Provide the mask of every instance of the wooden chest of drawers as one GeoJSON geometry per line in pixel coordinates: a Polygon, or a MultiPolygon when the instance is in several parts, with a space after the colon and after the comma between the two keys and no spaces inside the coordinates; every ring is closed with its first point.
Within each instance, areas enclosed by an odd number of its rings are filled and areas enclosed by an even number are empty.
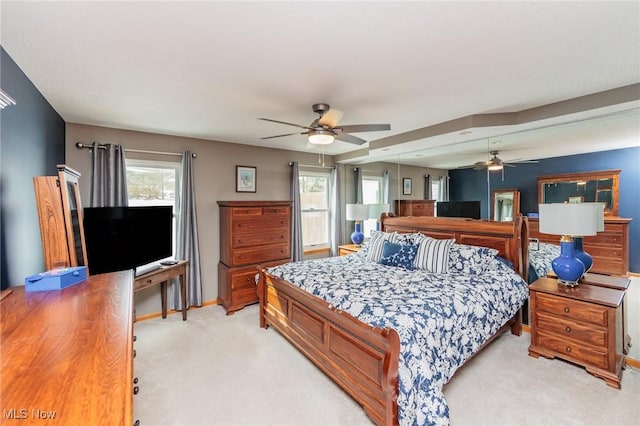
{"type": "Polygon", "coordinates": [[[291,261],[291,203],[287,201],[219,201],[220,215],[220,261],[218,269],[218,300],[229,314],[258,301],[256,291],[255,276],[257,272],[257,265],[273,266],[291,261]]]}
{"type": "MultiPolygon", "coordinates": [[[[605,217],[605,230],[599,233],[595,236],[587,236],[583,238],[583,249],[593,257],[593,265],[590,272],[603,274],[616,275],[627,275],[629,271],[629,226],[631,219],[612,217],[605,217]]],[[[559,245],[559,236],[539,233],[539,220],[535,218],[529,218],[529,236],[532,238],[538,238],[541,242],[559,245]]]]}
{"type": "Polygon", "coordinates": [[[434,206],[435,200],[395,200],[395,211],[398,216],[434,216],[434,206]]]}
{"type": "Polygon", "coordinates": [[[585,284],[572,288],[558,284],[556,280],[551,278],[541,278],[529,286],[530,294],[531,324],[531,343],[528,354],[536,358],[541,355],[550,358],[558,357],[585,367],[590,373],[605,380],[608,385],[620,389],[620,381],[625,360],[624,349],[623,312],[622,305],[626,291],[585,284]]]}

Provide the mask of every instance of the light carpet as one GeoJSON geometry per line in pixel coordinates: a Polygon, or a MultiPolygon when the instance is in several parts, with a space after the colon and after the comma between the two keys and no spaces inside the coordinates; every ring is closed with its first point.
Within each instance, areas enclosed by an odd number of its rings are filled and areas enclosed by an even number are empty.
{"type": "MultiPolygon", "coordinates": [[[[180,314],[136,323],[134,373],[139,379],[140,393],[134,397],[134,417],[144,425],[307,425],[311,426],[338,425],[372,425],[360,406],[301,354],[275,330],[258,328],[258,306],[253,305],[227,317],[222,307],[214,306],[189,310],[187,322],[182,322],[180,314]]],[[[622,390],[613,389],[581,368],[559,360],[528,357],[529,334],[524,333],[520,338],[506,333],[460,369],[443,391],[449,404],[452,425],[640,425],[640,373],[629,367],[623,373],[622,390]]]]}

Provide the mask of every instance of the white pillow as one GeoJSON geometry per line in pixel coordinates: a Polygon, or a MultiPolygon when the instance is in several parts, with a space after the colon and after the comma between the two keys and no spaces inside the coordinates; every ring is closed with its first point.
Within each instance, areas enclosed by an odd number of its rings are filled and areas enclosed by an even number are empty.
{"type": "Polygon", "coordinates": [[[379,262],[379,261],[382,256],[383,249],[383,245],[384,241],[393,242],[394,237],[395,239],[396,232],[388,233],[380,231],[372,231],[371,233],[370,240],[368,245],[367,260],[375,262],[379,262]]]}
{"type": "Polygon", "coordinates": [[[443,239],[423,238],[418,242],[420,243],[414,264],[417,269],[421,269],[436,273],[449,273],[449,252],[451,247],[455,241],[454,239],[443,239]]]}

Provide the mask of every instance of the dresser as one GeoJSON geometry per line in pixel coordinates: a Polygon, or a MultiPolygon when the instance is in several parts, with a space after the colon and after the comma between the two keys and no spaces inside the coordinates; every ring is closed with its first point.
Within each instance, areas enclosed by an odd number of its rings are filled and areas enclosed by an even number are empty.
{"type": "MultiPolygon", "coordinates": [[[[615,217],[605,217],[605,228],[603,232],[599,232],[596,236],[585,236],[583,239],[583,250],[593,257],[593,265],[590,272],[602,274],[627,276],[629,269],[629,226],[632,219],[615,217]]],[[[544,234],[539,232],[539,220],[536,218],[529,218],[529,236],[532,238],[537,238],[542,242],[558,245],[560,237],[556,235],[544,234]]]]}
{"type": "Polygon", "coordinates": [[[529,348],[529,355],[536,358],[541,355],[548,358],[560,358],[585,367],[588,372],[605,380],[608,385],[619,389],[622,372],[625,361],[625,347],[623,302],[625,295],[625,290],[581,283],[576,287],[567,287],[557,283],[555,279],[545,277],[538,280],[530,285],[531,344],[529,348]]]}
{"type": "Polygon", "coordinates": [[[339,252],[339,256],[344,256],[350,254],[356,253],[363,247],[353,244],[347,244],[343,245],[340,245],[338,248],[339,252]]]}
{"type": "Polygon", "coordinates": [[[218,201],[220,213],[220,261],[218,267],[218,301],[230,315],[247,305],[258,302],[255,279],[258,265],[269,267],[291,262],[291,201],[218,201]]]}
{"type": "Polygon", "coordinates": [[[12,424],[109,425],[133,425],[133,397],[138,391],[133,373],[133,275],[131,270],[90,276],[85,281],[57,291],[25,292],[23,286],[11,287],[2,293],[1,310],[1,367],[2,423],[12,424]],[[14,423],[10,419],[23,420],[14,423]]]}
{"type": "Polygon", "coordinates": [[[434,216],[434,210],[435,200],[395,200],[395,209],[396,215],[401,216],[434,216]]]}

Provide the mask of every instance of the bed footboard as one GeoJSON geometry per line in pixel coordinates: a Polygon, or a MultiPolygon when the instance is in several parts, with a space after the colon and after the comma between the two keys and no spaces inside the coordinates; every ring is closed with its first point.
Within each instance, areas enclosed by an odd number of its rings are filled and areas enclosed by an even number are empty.
{"type": "Polygon", "coordinates": [[[398,362],[400,346],[399,337],[395,330],[387,328],[375,328],[362,323],[347,313],[336,309],[324,301],[309,294],[287,282],[269,274],[264,268],[259,267],[258,295],[260,304],[260,326],[264,328],[271,326],[277,330],[357,401],[361,404],[369,417],[378,425],[398,425],[398,408],[397,404],[398,362]]]}

